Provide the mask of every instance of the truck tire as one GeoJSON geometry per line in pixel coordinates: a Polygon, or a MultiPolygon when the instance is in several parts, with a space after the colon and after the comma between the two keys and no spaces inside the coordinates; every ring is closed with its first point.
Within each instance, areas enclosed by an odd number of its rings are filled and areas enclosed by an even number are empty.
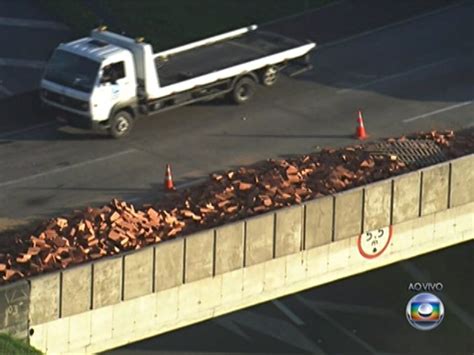
{"type": "Polygon", "coordinates": [[[265,68],[262,74],[261,81],[262,84],[267,87],[273,86],[277,82],[279,74],[278,68],[275,66],[270,66],[266,68],[265,68]]]}
{"type": "Polygon", "coordinates": [[[237,82],[234,87],[232,93],[232,100],[237,104],[243,104],[250,100],[253,96],[256,90],[256,83],[252,78],[248,77],[244,77],[237,82]]]}
{"type": "Polygon", "coordinates": [[[115,113],[110,122],[109,134],[116,139],[122,138],[128,135],[132,129],[134,122],[133,118],[129,112],[121,110],[115,113]]]}

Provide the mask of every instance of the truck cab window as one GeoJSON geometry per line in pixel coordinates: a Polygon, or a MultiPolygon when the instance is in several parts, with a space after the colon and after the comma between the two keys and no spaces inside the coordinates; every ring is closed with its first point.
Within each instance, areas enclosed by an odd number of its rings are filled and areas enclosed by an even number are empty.
{"type": "Polygon", "coordinates": [[[125,66],[123,61],[121,62],[113,63],[108,65],[103,68],[102,82],[114,82],[120,79],[125,77],[125,66]]]}

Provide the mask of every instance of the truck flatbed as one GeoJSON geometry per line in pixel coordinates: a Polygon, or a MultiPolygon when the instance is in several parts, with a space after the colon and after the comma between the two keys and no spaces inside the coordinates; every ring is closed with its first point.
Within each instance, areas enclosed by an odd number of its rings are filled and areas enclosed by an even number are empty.
{"type": "Polygon", "coordinates": [[[155,58],[155,62],[161,86],[168,86],[185,80],[195,78],[207,74],[274,54],[282,52],[307,44],[278,34],[257,29],[257,30],[247,32],[237,37],[223,40],[170,55],[167,61],[163,62],[159,57],[155,58]]]}

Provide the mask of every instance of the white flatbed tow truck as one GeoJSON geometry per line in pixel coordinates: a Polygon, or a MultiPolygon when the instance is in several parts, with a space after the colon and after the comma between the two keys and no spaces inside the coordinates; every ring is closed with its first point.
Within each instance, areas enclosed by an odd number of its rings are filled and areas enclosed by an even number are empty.
{"type": "Polygon", "coordinates": [[[181,106],[228,95],[238,104],[246,103],[254,94],[257,84],[272,86],[277,80],[279,72],[288,66],[295,69],[292,74],[296,74],[311,68],[309,61],[309,52],[317,45],[312,42],[304,42],[286,37],[276,33],[263,31],[253,25],[158,53],[153,53],[151,44],[144,43],[142,38],[134,39],[108,31],[103,27],[92,30],[90,36],[59,45],[48,62],[40,86],[41,102],[60,120],[72,126],[96,130],[106,130],[113,138],[120,138],[129,134],[137,118],[181,106]]]}

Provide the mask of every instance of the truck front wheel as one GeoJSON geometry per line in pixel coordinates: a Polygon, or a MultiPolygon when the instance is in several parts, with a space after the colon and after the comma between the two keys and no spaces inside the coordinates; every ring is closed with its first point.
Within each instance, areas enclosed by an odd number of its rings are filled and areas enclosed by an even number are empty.
{"type": "Polygon", "coordinates": [[[253,96],[255,92],[256,88],[256,84],[254,80],[248,77],[244,77],[236,83],[232,92],[232,98],[234,102],[238,104],[242,104],[250,100],[253,96]]]}
{"type": "Polygon", "coordinates": [[[132,129],[134,121],[132,116],[126,111],[119,111],[111,118],[109,132],[112,137],[117,139],[122,138],[128,135],[132,129]]]}

